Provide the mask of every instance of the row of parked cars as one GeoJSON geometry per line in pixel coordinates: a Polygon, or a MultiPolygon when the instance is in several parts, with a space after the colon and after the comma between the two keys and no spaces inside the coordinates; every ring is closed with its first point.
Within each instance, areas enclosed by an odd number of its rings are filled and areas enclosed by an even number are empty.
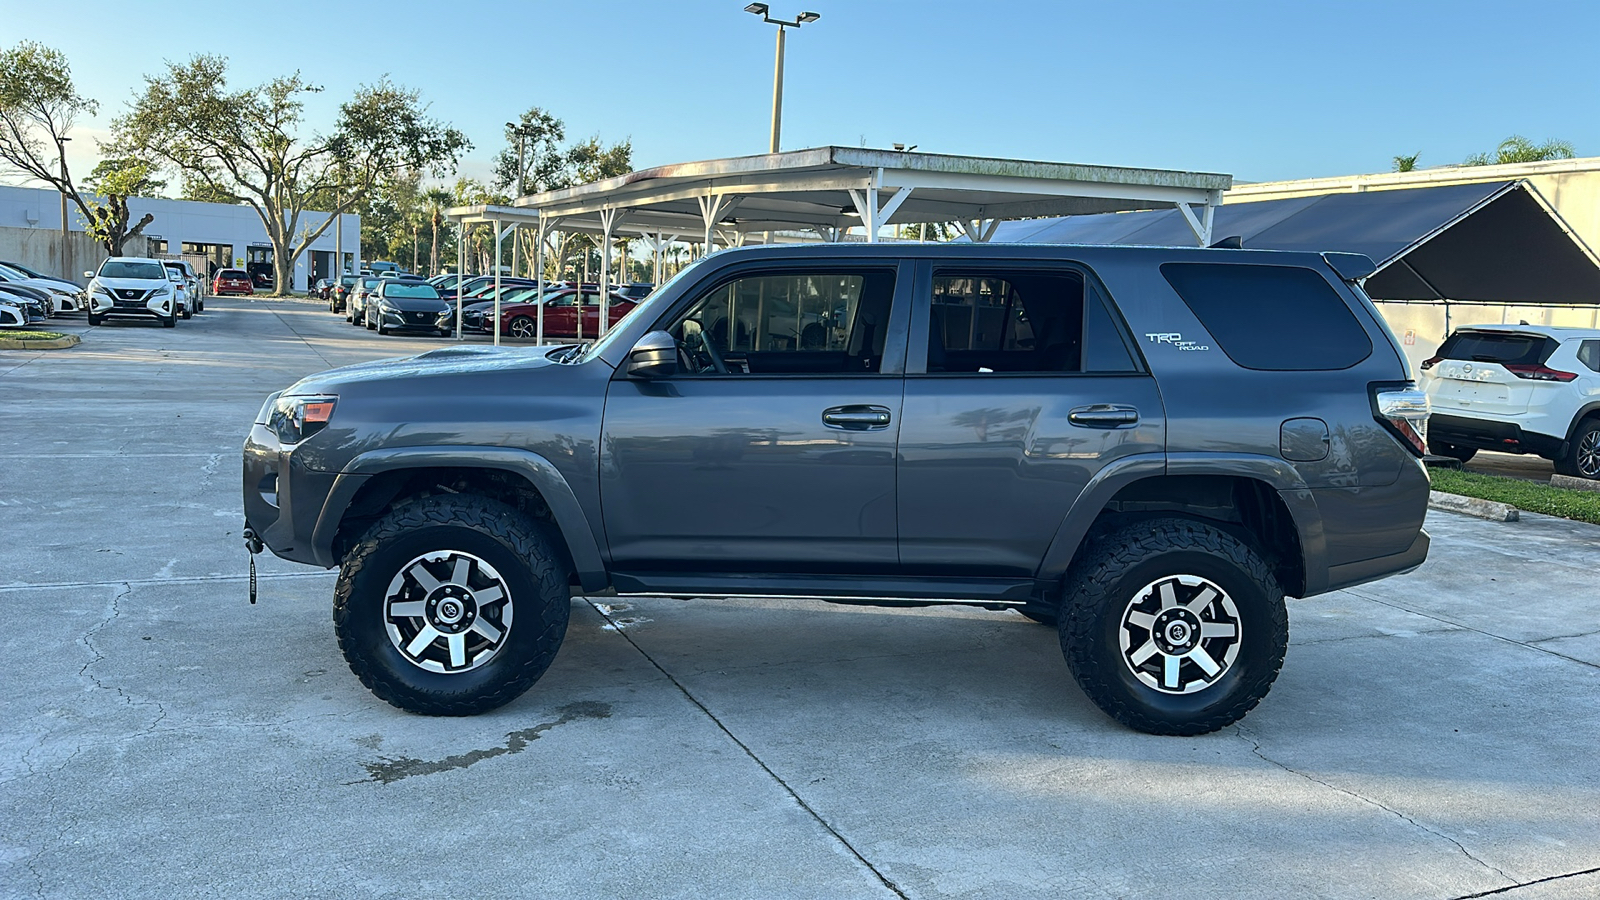
{"type": "MultiPolygon", "coordinates": [[[[458,295],[462,305],[460,326],[464,333],[493,334],[497,329],[502,336],[530,340],[538,337],[540,310],[543,306],[543,334],[548,338],[583,340],[599,336],[602,294],[598,285],[547,281],[542,287],[534,280],[501,276],[497,287],[494,275],[441,275],[427,279],[401,272],[385,272],[376,274],[348,275],[337,282],[324,279],[313,288],[312,295],[327,301],[331,312],[343,313],[347,322],[386,334],[402,331],[432,333],[447,337],[455,334],[458,295]],[[498,297],[500,309],[496,318],[495,304],[498,297]]],[[[622,320],[655,286],[645,283],[611,286],[606,317],[612,327],[622,320]]]]}
{"type": "Polygon", "coordinates": [[[0,262],[0,327],[24,327],[52,317],[84,312],[90,325],[98,325],[110,317],[155,318],[167,327],[174,327],[178,318],[188,319],[204,308],[203,284],[191,264],[184,260],[137,257],[109,257],[96,270],[83,272],[86,284],[53,277],[13,262],[0,262]]]}

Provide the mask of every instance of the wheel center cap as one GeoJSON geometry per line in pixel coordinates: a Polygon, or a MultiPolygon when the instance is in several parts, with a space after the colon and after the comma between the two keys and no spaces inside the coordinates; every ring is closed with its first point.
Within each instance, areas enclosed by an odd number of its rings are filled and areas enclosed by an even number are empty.
{"type": "Polygon", "coordinates": [[[477,606],[471,591],[456,585],[445,585],[437,590],[427,601],[427,618],[437,628],[447,633],[463,630],[471,625],[477,614],[477,606]]]}
{"type": "Polygon", "coordinates": [[[1168,655],[1182,655],[1192,650],[1197,643],[1200,635],[1200,623],[1197,617],[1182,606],[1162,611],[1156,618],[1150,635],[1160,650],[1168,655]]]}

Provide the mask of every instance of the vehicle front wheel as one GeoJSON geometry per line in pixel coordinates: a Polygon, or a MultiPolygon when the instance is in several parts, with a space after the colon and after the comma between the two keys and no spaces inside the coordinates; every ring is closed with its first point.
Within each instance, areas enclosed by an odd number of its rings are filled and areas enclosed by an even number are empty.
{"type": "Polygon", "coordinates": [[[1555,461],[1555,469],[1559,474],[1589,479],[1600,479],[1600,418],[1590,418],[1583,421],[1575,431],[1569,445],[1567,454],[1561,459],[1555,461]]]}
{"type": "Polygon", "coordinates": [[[175,309],[173,312],[162,318],[161,323],[164,328],[175,328],[177,321],[177,313],[175,309]]]}
{"type": "Polygon", "coordinates": [[[91,312],[87,313],[87,321],[90,326],[100,326],[104,320],[104,316],[98,316],[91,312]]]}
{"type": "Polygon", "coordinates": [[[1098,539],[1072,567],[1060,612],[1059,633],[1064,655],[1077,683],[1101,710],[1131,728],[1158,735],[1193,735],[1209,733],[1239,720],[1267,694],[1281,667],[1287,648],[1287,617],[1283,593],[1269,565],[1251,547],[1226,532],[1193,520],[1164,518],[1141,521],[1098,539]]]}
{"type": "Polygon", "coordinates": [[[1477,452],[1476,448],[1463,447],[1440,441],[1429,441],[1428,446],[1429,451],[1437,455],[1457,460],[1464,463],[1470,461],[1477,452]]]}
{"type": "Polygon", "coordinates": [[[543,675],[564,640],[570,612],[570,590],[561,557],[537,525],[520,512],[497,501],[469,495],[434,496],[402,505],[374,524],[344,559],[335,591],[334,622],[340,647],[353,672],[376,696],[401,709],[425,715],[471,715],[494,709],[520,696],[543,675]]]}
{"type": "Polygon", "coordinates": [[[183,310],[182,315],[183,320],[191,320],[193,313],[187,305],[183,310]]]}

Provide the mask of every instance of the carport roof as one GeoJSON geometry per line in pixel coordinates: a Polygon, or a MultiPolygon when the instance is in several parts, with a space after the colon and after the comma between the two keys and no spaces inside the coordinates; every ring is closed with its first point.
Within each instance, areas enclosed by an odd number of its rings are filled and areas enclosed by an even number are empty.
{"type": "MultiPolygon", "coordinates": [[[[1521,180],[1322,195],[1226,204],[1216,210],[1212,235],[1222,238],[1238,236],[1246,248],[1353,252],[1368,255],[1379,267],[1365,282],[1366,291],[1376,299],[1567,305],[1600,305],[1600,259],[1580,240],[1531,184],[1521,180]]],[[[1173,211],[1060,218],[1004,223],[995,230],[994,241],[1145,245],[1191,245],[1189,226],[1173,211]]]]}
{"type": "Polygon", "coordinates": [[[961,221],[980,231],[998,220],[1031,217],[1214,206],[1232,182],[1230,175],[828,146],[803,150],[676,164],[644,169],[599,182],[521,197],[513,207],[461,207],[449,211],[456,221],[536,222],[540,216],[562,230],[601,232],[605,215],[616,215],[611,231],[629,233],[675,233],[695,241],[712,228],[722,232],[815,231],[834,235],[863,224],[870,211],[877,225],[961,221]]]}

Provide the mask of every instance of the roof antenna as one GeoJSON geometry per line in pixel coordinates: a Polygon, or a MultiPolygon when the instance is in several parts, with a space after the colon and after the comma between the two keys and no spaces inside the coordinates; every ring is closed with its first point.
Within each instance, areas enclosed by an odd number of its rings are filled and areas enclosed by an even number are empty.
{"type": "Polygon", "coordinates": [[[1237,235],[1225,237],[1209,245],[1209,249],[1232,249],[1236,250],[1243,249],[1242,237],[1237,235]]]}

